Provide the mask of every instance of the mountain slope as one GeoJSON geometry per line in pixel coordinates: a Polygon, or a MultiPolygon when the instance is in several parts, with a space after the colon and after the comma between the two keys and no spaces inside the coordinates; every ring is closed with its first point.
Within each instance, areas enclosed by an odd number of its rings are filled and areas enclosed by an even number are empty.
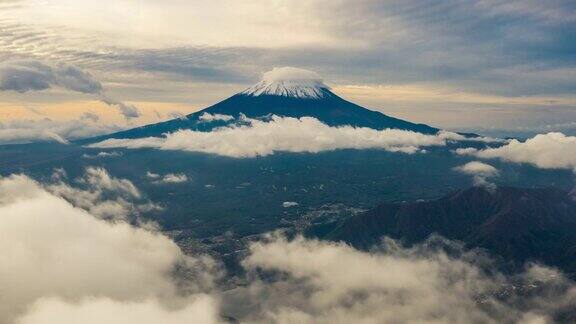
{"type": "Polygon", "coordinates": [[[571,271],[576,271],[576,202],[573,196],[563,191],[555,189],[529,189],[502,187],[493,192],[479,187],[456,192],[437,200],[422,202],[395,204],[383,204],[365,213],[352,217],[320,235],[331,240],[343,241],[362,249],[367,249],[380,241],[381,237],[386,236],[402,240],[410,244],[420,242],[435,233],[450,239],[464,242],[467,246],[484,248],[502,257],[506,260],[521,264],[527,261],[539,261],[571,271]]]}
{"type": "Polygon", "coordinates": [[[202,117],[206,114],[232,116],[237,120],[242,115],[251,118],[259,118],[271,115],[299,118],[305,116],[314,117],[331,126],[348,125],[378,129],[394,128],[424,133],[436,133],[439,129],[422,124],[417,124],[391,117],[381,113],[367,109],[343,99],[332,92],[319,78],[315,73],[305,70],[290,68],[273,69],[264,75],[263,80],[251,87],[231,97],[205,109],[182,118],[136,128],[89,140],[98,141],[110,138],[135,138],[157,136],[180,129],[188,129],[205,131],[235,122],[230,120],[216,120],[208,121],[202,117]]]}

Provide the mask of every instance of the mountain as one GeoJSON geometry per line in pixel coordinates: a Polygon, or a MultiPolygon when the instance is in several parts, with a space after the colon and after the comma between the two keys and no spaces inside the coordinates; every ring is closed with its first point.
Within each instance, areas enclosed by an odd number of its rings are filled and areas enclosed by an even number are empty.
{"type": "Polygon", "coordinates": [[[239,118],[242,114],[250,118],[260,118],[272,115],[298,118],[305,116],[314,117],[331,126],[348,125],[378,129],[394,128],[424,133],[436,133],[439,129],[422,124],[417,124],[388,116],[379,112],[367,109],[345,100],[332,92],[315,72],[300,69],[287,67],[277,68],[264,74],[261,81],[245,90],[201,111],[180,118],[136,128],[89,140],[98,141],[110,138],[136,138],[160,135],[182,129],[205,131],[232,123],[239,118]]]}
{"type": "Polygon", "coordinates": [[[469,189],[457,191],[437,200],[408,203],[386,203],[366,212],[347,219],[341,223],[312,231],[317,236],[336,241],[343,241],[361,249],[368,249],[379,241],[384,236],[400,239],[409,244],[421,242],[435,233],[449,239],[461,241],[471,248],[483,248],[517,265],[530,261],[537,261],[562,268],[572,272],[576,271],[576,202],[575,194],[552,188],[532,189],[505,187],[489,190],[482,187],[474,187],[469,189]]]}

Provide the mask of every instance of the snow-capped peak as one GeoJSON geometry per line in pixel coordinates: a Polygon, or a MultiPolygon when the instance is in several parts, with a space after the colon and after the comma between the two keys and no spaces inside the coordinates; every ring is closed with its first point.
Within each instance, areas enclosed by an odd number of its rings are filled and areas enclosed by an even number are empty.
{"type": "Polygon", "coordinates": [[[329,87],[325,85],[319,75],[312,71],[291,67],[283,67],[281,68],[276,68],[263,74],[262,80],[251,87],[241,92],[241,94],[252,96],[271,95],[309,99],[319,99],[325,96],[329,87]]]}

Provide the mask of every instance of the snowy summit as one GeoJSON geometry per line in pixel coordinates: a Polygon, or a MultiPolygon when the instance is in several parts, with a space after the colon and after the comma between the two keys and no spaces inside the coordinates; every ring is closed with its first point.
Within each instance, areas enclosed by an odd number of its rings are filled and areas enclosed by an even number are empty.
{"type": "Polygon", "coordinates": [[[275,68],[268,72],[264,73],[261,81],[249,88],[241,92],[241,94],[252,96],[268,95],[272,95],[288,97],[293,97],[305,99],[319,99],[324,97],[329,89],[323,82],[319,75],[312,71],[291,67],[283,67],[281,68],[275,68]]]}

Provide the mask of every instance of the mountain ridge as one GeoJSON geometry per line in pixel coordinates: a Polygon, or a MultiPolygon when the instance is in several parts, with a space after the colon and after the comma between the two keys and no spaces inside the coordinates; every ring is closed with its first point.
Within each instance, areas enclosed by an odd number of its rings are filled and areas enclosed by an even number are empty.
{"type": "Polygon", "coordinates": [[[501,257],[505,260],[520,266],[527,262],[539,262],[558,267],[570,272],[576,272],[576,238],[573,234],[576,230],[576,200],[570,193],[560,189],[550,188],[536,188],[498,187],[495,191],[480,187],[473,187],[468,189],[459,190],[435,200],[406,203],[384,203],[364,213],[357,215],[317,232],[313,228],[310,234],[335,241],[343,241],[357,248],[366,250],[379,243],[382,237],[387,236],[412,244],[422,242],[432,235],[437,234],[449,239],[463,242],[467,247],[485,249],[501,257]]]}
{"type": "Polygon", "coordinates": [[[294,77],[294,73],[275,73],[270,75],[274,70],[265,74],[262,81],[247,89],[204,109],[188,115],[184,118],[179,118],[79,141],[83,143],[95,142],[112,138],[125,138],[156,137],[182,129],[188,129],[198,131],[209,131],[215,128],[233,124],[235,120],[216,120],[208,122],[200,117],[205,114],[232,116],[236,121],[241,115],[256,119],[272,115],[297,118],[306,117],[313,117],[330,126],[342,126],[367,127],[380,130],[388,128],[407,130],[427,134],[436,134],[440,129],[423,124],[414,123],[386,115],[380,112],[368,109],[343,99],[331,91],[321,80],[316,78],[316,74],[309,71],[296,73],[296,79],[285,79],[294,77]]]}

